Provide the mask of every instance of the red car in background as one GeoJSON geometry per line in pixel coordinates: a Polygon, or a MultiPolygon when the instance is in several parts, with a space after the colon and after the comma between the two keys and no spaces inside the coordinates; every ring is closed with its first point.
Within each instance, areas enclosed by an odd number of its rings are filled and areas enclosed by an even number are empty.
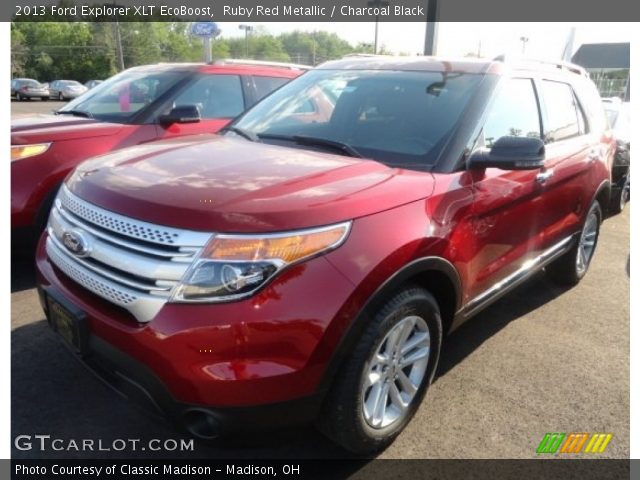
{"type": "Polygon", "coordinates": [[[114,150],[155,140],[183,135],[217,132],[231,120],[266,95],[303,72],[308,67],[279,63],[227,60],[209,64],[161,64],[131,68],[111,78],[52,114],[31,116],[13,120],[11,128],[11,215],[12,235],[22,238],[21,232],[32,238],[43,229],[55,194],[66,175],[82,160],[114,150]]]}

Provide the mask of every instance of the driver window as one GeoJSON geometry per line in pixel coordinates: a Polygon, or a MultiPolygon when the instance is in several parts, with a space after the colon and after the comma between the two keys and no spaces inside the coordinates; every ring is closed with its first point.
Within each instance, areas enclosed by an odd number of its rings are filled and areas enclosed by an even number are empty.
{"type": "Polygon", "coordinates": [[[240,77],[237,75],[207,75],[199,78],[184,89],[175,99],[173,106],[190,104],[194,104],[198,106],[200,110],[202,118],[206,119],[223,118],[233,118],[244,111],[244,99],[240,77]]]}
{"type": "Polygon", "coordinates": [[[532,79],[509,79],[503,84],[492,105],[483,130],[485,146],[490,148],[497,139],[504,136],[523,136],[541,138],[540,125],[540,115],[532,79]]]}

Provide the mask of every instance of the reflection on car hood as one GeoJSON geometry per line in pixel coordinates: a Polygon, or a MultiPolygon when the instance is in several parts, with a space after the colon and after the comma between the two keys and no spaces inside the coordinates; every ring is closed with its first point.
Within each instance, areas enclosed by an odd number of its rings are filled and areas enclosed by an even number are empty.
{"type": "Polygon", "coordinates": [[[429,196],[434,188],[432,174],[390,168],[377,162],[306,150],[250,142],[245,140],[212,135],[202,135],[132,147],[99,157],[82,164],[67,182],[72,192],[90,202],[112,211],[150,222],[197,230],[236,232],[263,232],[285,230],[329,224],[370,214],[429,196]]]}

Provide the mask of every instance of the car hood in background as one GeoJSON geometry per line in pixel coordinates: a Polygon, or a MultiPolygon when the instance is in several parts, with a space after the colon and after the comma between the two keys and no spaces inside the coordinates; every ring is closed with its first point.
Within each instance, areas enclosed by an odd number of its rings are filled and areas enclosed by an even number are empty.
{"type": "Polygon", "coordinates": [[[11,141],[12,145],[26,144],[39,142],[96,137],[116,134],[124,127],[119,124],[102,122],[92,119],[68,115],[40,114],[14,118],[11,123],[11,141]]]}

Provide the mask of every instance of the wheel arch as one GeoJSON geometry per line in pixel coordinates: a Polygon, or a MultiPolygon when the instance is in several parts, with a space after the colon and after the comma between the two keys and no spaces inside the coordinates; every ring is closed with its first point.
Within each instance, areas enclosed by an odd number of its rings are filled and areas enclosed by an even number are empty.
{"type": "Polygon", "coordinates": [[[319,391],[328,391],[339,367],[353,348],[366,325],[367,321],[386,300],[405,285],[415,285],[425,288],[433,295],[440,309],[444,336],[452,325],[455,314],[461,306],[462,289],[460,275],[454,266],[447,260],[441,257],[430,256],[417,259],[404,266],[391,276],[371,294],[365,303],[346,330],[332,355],[318,388],[319,391]]]}
{"type": "Polygon", "coordinates": [[[608,213],[611,197],[611,184],[609,180],[603,180],[592,197],[590,204],[589,202],[589,207],[596,199],[599,203],[604,216],[608,213]]]}

